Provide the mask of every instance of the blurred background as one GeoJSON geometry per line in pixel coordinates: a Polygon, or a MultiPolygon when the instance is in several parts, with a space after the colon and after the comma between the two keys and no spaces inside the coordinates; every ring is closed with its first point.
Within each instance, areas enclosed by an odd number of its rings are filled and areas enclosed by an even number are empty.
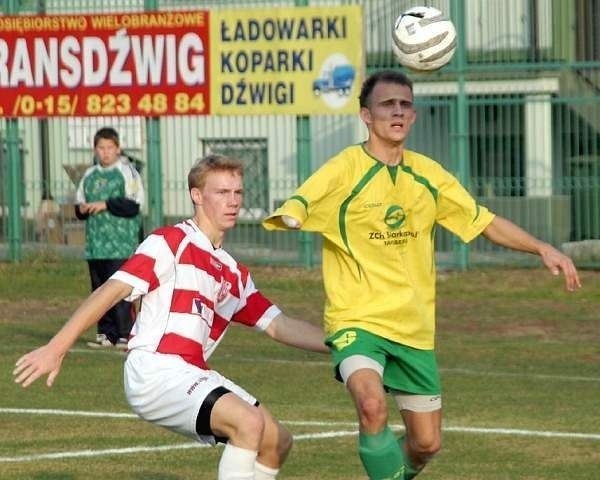
{"type": "MultiPolygon", "coordinates": [[[[210,1],[159,0],[2,1],[1,15],[87,14],[155,10],[205,10],[307,6],[334,8],[344,5],[361,5],[365,38],[356,39],[356,47],[364,50],[365,74],[384,68],[400,68],[391,51],[391,28],[399,13],[415,5],[434,6],[451,17],[458,31],[458,49],[451,63],[439,71],[426,74],[409,73],[414,82],[418,117],[407,146],[432,157],[454,173],[484,205],[574,256],[578,266],[600,266],[600,0],[483,0],[397,1],[382,0],[210,1]]],[[[83,258],[84,224],[74,218],[73,202],[76,185],[86,167],[92,164],[92,136],[99,127],[110,125],[119,131],[125,152],[140,171],[146,186],[147,203],[144,208],[144,233],[162,224],[175,222],[193,213],[187,191],[187,171],[194,161],[210,151],[239,156],[245,164],[245,200],[239,226],[227,235],[226,248],[244,262],[312,266],[320,262],[320,238],[306,233],[265,233],[260,224],[310,173],[345,146],[365,140],[365,131],[357,114],[275,115],[120,117],[0,118],[0,259],[15,261],[48,249],[62,256],[83,258]]],[[[508,252],[479,239],[467,246],[440,228],[437,235],[437,262],[442,267],[463,269],[482,264],[520,265],[536,261],[531,256],[508,252]]]]}

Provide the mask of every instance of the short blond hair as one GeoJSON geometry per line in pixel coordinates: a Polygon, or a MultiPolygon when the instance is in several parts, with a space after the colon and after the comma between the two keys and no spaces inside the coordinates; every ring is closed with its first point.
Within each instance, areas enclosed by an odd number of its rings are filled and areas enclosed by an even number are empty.
{"type": "Polygon", "coordinates": [[[220,154],[209,154],[196,162],[190,170],[188,174],[188,189],[197,188],[201,189],[204,187],[208,173],[216,171],[229,171],[238,174],[243,177],[243,165],[241,161],[235,158],[220,154]]]}

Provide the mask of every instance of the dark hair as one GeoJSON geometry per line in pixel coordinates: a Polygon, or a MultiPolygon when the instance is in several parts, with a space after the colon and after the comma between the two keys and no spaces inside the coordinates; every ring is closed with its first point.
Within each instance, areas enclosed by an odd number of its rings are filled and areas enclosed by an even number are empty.
{"type": "Polygon", "coordinates": [[[402,85],[409,87],[412,94],[413,88],[413,83],[404,73],[393,70],[382,70],[370,75],[363,83],[359,97],[359,104],[361,108],[369,106],[370,97],[374,88],[377,83],[392,83],[402,85]]]}
{"type": "Polygon", "coordinates": [[[243,177],[243,166],[240,160],[225,155],[214,153],[215,154],[210,154],[197,161],[190,170],[188,176],[188,189],[197,188],[202,189],[206,181],[206,178],[209,172],[216,171],[228,171],[236,173],[243,177]]]}
{"type": "Polygon", "coordinates": [[[93,141],[94,149],[100,140],[103,139],[112,140],[119,148],[120,144],[118,132],[114,128],[110,127],[102,127],[95,133],[93,141]]]}

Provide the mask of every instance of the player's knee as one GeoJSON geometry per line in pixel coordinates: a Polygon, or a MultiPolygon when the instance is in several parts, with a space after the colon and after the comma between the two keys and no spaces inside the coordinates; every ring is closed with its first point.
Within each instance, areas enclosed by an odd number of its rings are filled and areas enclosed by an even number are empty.
{"type": "Polygon", "coordinates": [[[279,424],[276,424],[276,428],[268,429],[265,430],[265,437],[263,440],[263,445],[269,449],[274,451],[279,459],[285,458],[291,449],[292,448],[293,440],[292,434],[286,429],[279,424]]]}
{"type": "Polygon", "coordinates": [[[282,465],[292,448],[293,440],[291,433],[277,423],[273,429],[268,423],[259,450],[259,456],[262,462],[273,465],[282,465]]]}
{"type": "Polygon", "coordinates": [[[357,406],[361,425],[368,431],[379,431],[386,425],[388,416],[387,405],[384,399],[370,397],[358,399],[357,406]]]}
{"type": "Polygon", "coordinates": [[[243,421],[236,425],[234,436],[245,445],[259,445],[261,441],[265,427],[265,421],[260,411],[256,408],[250,408],[243,421]]]}
{"type": "Polygon", "coordinates": [[[293,437],[291,433],[287,430],[282,427],[279,432],[279,436],[277,442],[277,450],[280,458],[285,458],[291,449],[293,445],[293,437]]]}
{"type": "Polygon", "coordinates": [[[417,438],[410,439],[409,446],[412,451],[413,455],[421,459],[425,463],[441,450],[441,439],[439,435],[432,435],[430,436],[421,436],[417,438]]]}

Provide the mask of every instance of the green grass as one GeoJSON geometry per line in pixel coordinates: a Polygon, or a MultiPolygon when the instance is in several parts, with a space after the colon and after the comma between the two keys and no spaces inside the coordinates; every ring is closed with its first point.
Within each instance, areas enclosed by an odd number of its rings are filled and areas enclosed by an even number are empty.
{"type": "MultiPolygon", "coordinates": [[[[584,289],[571,295],[563,290],[562,281],[539,269],[510,270],[490,269],[458,273],[441,273],[438,285],[438,352],[444,390],[444,447],[419,478],[425,480],[564,480],[597,479],[600,460],[600,428],[598,422],[600,390],[600,272],[581,271],[584,289]]],[[[142,480],[214,479],[221,448],[188,448],[189,440],[134,418],[93,417],[0,412],[0,479],[5,480],[137,479],[142,480]],[[89,452],[87,457],[35,458],[41,454],[58,454],[67,452],[89,452]],[[106,449],[153,448],[163,446],[166,450],[102,453],[106,449]],[[32,456],[30,461],[7,461],[7,457],[21,459],[32,456]]],[[[88,292],[89,284],[85,262],[60,262],[47,258],[16,265],[0,263],[0,380],[0,409],[50,409],[129,414],[122,390],[123,354],[87,350],[84,343],[95,335],[91,328],[68,356],[54,387],[48,390],[40,380],[26,391],[12,382],[11,372],[18,356],[48,340],[88,292]]],[[[212,366],[253,392],[296,436],[295,446],[279,477],[293,479],[366,479],[356,453],[356,436],[351,434],[325,438],[310,437],[323,432],[356,431],[353,407],[343,387],[332,379],[328,356],[287,348],[241,326],[232,329],[211,360],[212,366]]],[[[322,315],[323,297],[319,271],[256,267],[253,275],[259,288],[288,313],[318,323],[322,315]]],[[[399,426],[400,416],[393,410],[389,421],[399,426]]]]}

